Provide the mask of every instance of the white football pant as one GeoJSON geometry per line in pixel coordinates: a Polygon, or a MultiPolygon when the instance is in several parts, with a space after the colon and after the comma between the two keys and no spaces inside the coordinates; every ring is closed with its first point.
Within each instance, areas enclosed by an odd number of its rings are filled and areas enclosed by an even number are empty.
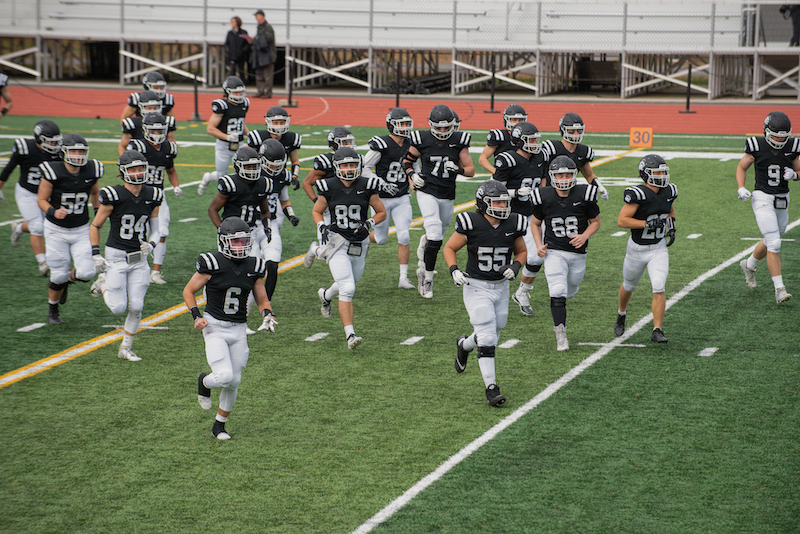
{"type": "Polygon", "coordinates": [[[548,249],[544,261],[544,267],[548,285],[550,297],[560,297],[571,298],[575,296],[584,277],[586,264],[586,254],[548,249]]]}
{"type": "Polygon", "coordinates": [[[396,234],[399,245],[408,245],[410,242],[410,227],[413,215],[413,212],[410,200],[410,195],[404,195],[400,197],[381,199],[385,207],[387,215],[385,220],[374,227],[376,243],[381,245],[387,243],[390,226],[390,217],[396,228],[396,234]]]}
{"type": "Polygon", "coordinates": [[[787,209],[775,209],[774,204],[775,195],[771,195],[758,190],[754,190],[751,199],[752,207],[760,233],[762,233],[766,247],[769,252],[779,253],[781,245],[781,235],[785,232],[789,219],[788,210],[789,194],[786,195],[787,201],[787,209]]]}
{"type": "Polygon", "coordinates": [[[245,331],[246,323],[236,323],[218,320],[206,312],[203,317],[209,322],[202,332],[204,337],[207,361],[212,372],[204,378],[204,382],[209,389],[221,389],[219,403],[219,409],[230,413],[235,402],[243,370],[247,364],[249,356],[249,350],[245,331]]]}
{"type": "Polygon", "coordinates": [[[121,314],[127,310],[140,313],[143,309],[145,295],[150,284],[150,269],[146,257],[134,264],[128,264],[126,260],[127,255],[124,251],[106,246],[105,251],[105,258],[108,265],[105,272],[105,291],[103,295],[106,304],[112,313],[121,314]]]}
{"type": "Polygon", "coordinates": [[[45,220],[44,225],[44,233],[46,248],[46,261],[50,269],[50,281],[54,284],[63,284],[69,280],[70,260],[71,258],[76,270],[76,279],[86,281],[90,280],[96,275],[92,255],[92,250],[89,235],[89,224],[74,228],[67,228],[58,226],[49,221],[45,220]]]}
{"type": "Polygon", "coordinates": [[[44,231],[44,225],[45,215],[38,206],[37,194],[31,192],[21,186],[17,183],[15,190],[15,199],[21,215],[28,223],[29,231],[31,235],[42,236],[44,231]]]}
{"type": "Polygon", "coordinates": [[[669,270],[669,255],[664,239],[653,245],[638,245],[629,236],[623,267],[623,288],[630,293],[637,287],[646,268],[651,282],[652,292],[657,293],[665,292],[665,285],[669,270]]]}
{"type": "Polygon", "coordinates": [[[505,327],[508,316],[509,294],[509,284],[508,280],[493,282],[469,278],[469,284],[463,285],[463,301],[468,314],[478,346],[490,347],[497,345],[501,330],[505,327]]]}
{"type": "Polygon", "coordinates": [[[444,237],[444,232],[449,226],[453,216],[454,208],[454,200],[442,199],[421,191],[416,192],[417,201],[423,220],[423,226],[428,241],[443,241],[444,237]]]}

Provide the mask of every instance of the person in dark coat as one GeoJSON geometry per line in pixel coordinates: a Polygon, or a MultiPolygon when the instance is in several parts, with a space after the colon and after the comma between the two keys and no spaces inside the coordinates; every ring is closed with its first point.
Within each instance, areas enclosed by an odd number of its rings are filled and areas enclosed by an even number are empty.
{"type": "Polygon", "coordinates": [[[250,52],[250,44],[247,39],[247,31],[241,28],[242,22],[241,17],[235,16],[231,18],[231,28],[226,37],[225,47],[226,53],[226,63],[228,66],[228,74],[231,76],[237,76],[245,81],[244,66],[249,58],[250,52]]]}

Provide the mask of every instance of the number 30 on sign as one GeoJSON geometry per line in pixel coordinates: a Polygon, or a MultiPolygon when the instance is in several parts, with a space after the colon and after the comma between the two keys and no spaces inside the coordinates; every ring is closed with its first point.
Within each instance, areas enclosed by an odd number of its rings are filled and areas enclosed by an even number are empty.
{"type": "Polygon", "coordinates": [[[630,130],[629,145],[630,147],[651,148],[653,145],[653,127],[632,127],[630,130]]]}

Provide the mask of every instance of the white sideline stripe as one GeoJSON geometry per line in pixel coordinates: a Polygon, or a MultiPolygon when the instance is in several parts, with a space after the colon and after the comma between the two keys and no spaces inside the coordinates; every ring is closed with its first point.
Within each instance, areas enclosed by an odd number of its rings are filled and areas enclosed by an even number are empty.
{"type": "Polygon", "coordinates": [[[720,350],[716,347],[709,347],[702,350],[697,354],[699,355],[697,356],[706,357],[713,355],[716,351],[720,350]]]}
{"type": "Polygon", "coordinates": [[[521,341],[518,339],[511,339],[499,345],[498,344],[498,348],[507,349],[509,349],[513,347],[521,341]]]}
{"type": "Polygon", "coordinates": [[[189,217],[191,218],[187,218],[179,220],[178,222],[184,223],[185,222],[192,222],[197,220],[197,218],[195,217],[189,217]]]}
{"type": "Polygon", "coordinates": [[[696,239],[702,236],[702,234],[689,234],[688,236],[687,234],[687,239],[696,239]]]}
{"type": "Polygon", "coordinates": [[[425,336],[414,336],[410,338],[409,338],[404,341],[399,344],[401,345],[413,345],[425,338],[423,337],[425,336]]]}
{"type": "MultiPolygon", "coordinates": [[[[587,342],[581,342],[577,345],[598,346],[604,346],[609,343],[587,342]]],[[[642,348],[647,346],[643,344],[618,344],[615,346],[622,347],[629,347],[642,348]]]]}
{"type": "Polygon", "coordinates": [[[612,237],[619,237],[624,236],[628,234],[626,231],[619,231],[612,234],[612,237]]]}
{"type": "MultiPolygon", "coordinates": [[[[652,321],[652,312],[642,318],[633,325],[621,336],[606,344],[518,409],[452,456],[431,473],[424,477],[355,530],[351,534],[366,534],[394,514],[429,486],[441,478],[453,468],[508,427],[539,405],[580,374],[630,337],[652,321]]],[[[738,262],[752,253],[754,245],[699,276],[666,301],[666,309],[677,303],[702,283],[726,268],[738,262]]],[[[787,227],[788,231],[800,224],[800,218],[787,227]]]]}
{"type": "Polygon", "coordinates": [[[17,332],[28,332],[39,328],[45,326],[45,323],[33,323],[33,324],[17,329],[17,332]]]}
{"type": "MultiPolygon", "coordinates": [[[[160,330],[169,330],[169,327],[165,326],[139,326],[139,330],[149,329],[160,330]]],[[[104,328],[121,329],[125,325],[115,325],[107,324],[101,326],[104,328]]]]}
{"type": "Polygon", "coordinates": [[[328,336],[330,334],[327,332],[320,332],[305,338],[305,341],[317,341],[322,339],[328,336]]]}
{"type": "MultiPolygon", "coordinates": [[[[764,238],[763,237],[753,238],[742,237],[744,238],[740,238],[740,240],[756,241],[760,241],[764,238]]],[[[792,242],[796,240],[794,239],[787,239],[781,238],[781,242],[792,242]]]]}

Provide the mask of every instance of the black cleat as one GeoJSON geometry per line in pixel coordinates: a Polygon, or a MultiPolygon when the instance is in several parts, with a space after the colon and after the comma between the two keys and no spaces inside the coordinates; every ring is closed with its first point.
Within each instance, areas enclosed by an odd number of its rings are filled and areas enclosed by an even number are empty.
{"type": "Polygon", "coordinates": [[[618,314],[614,327],[614,332],[617,337],[621,336],[625,331],[625,323],[626,315],[622,315],[618,314]]]}
{"type": "Polygon", "coordinates": [[[661,328],[655,328],[652,333],[651,338],[653,342],[660,343],[668,343],[668,338],[664,334],[661,328]]]}
{"type": "Polygon", "coordinates": [[[227,433],[225,429],[225,423],[216,420],[212,428],[212,432],[213,436],[220,440],[230,440],[231,438],[230,434],[227,433]]]}
{"type": "Polygon", "coordinates": [[[490,384],[486,389],[486,395],[487,401],[490,406],[496,407],[502,405],[507,400],[504,396],[500,394],[500,388],[495,384],[490,384]]]}
{"type": "Polygon", "coordinates": [[[454,363],[455,369],[458,373],[462,373],[466,368],[469,351],[468,351],[463,348],[463,341],[467,338],[462,335],[457,338],[457,355],[454,363]]]}
{"type": "Polygon", "coordinates": [[[60,324],[64,324],[64,321],[60,317],[58,304],[50,304],[49,306],[48,319],[48,323],[55,325],[60,324]]]}

